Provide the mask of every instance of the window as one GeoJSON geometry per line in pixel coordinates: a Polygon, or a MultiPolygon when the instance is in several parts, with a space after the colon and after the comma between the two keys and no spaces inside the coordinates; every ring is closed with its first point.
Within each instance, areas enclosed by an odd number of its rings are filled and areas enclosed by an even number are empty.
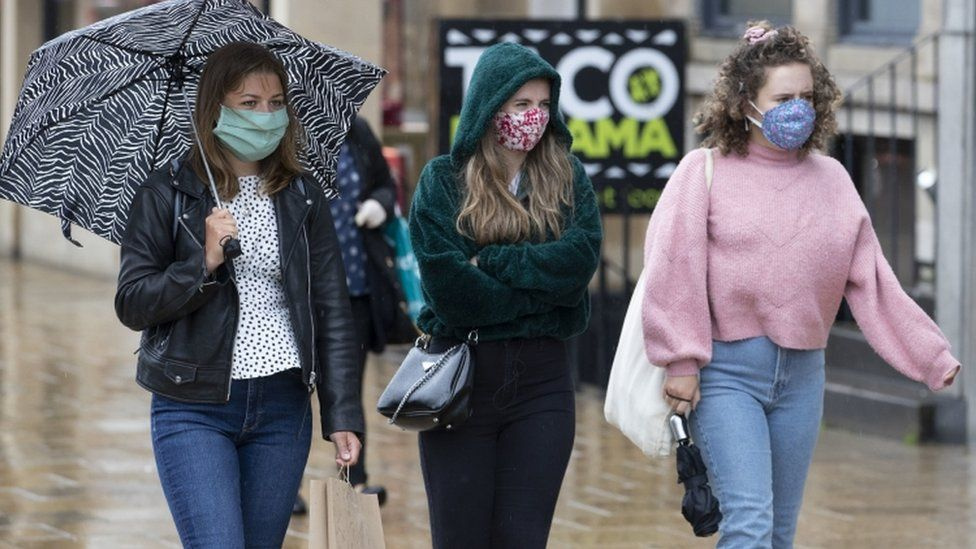
{"type": "MultiPolygon", "coordinates": [[[[43,0],[44,11],[43,28],[45,41],[52,39],[68,31],[85,26],[115,15],[162,1],[163,0],[43,0]]],[[[251,0],[252,4],[265,13],[270,13],[271,0],[251,0]]]]}
{"type": "Polygon", "coordinates": [[[868,210],[884,255],[904,287],[914,287],[922,280],[929,281],[934,260],[932,249],[935,244],[928,242],[919,242],[919,219],[916,214],[916,144],[914,139],[898,139],[883,135],[870,135],[852,134],[849,142],[843,136],[835,140],[831,152],[833,157],[842,162],[852,162],[849,168],[851,177],[868,210]]]}
{"type": "Polygon", "coordinates": [[[878,43],[889,43],[910,42],[917,33],[920,16],[920,0],[841,0],[839,4],[841,29],[841,35],[845,40],[878,43]]]}
{"type": "Polygon", "coordinates": [[[728,36],[739,36],[745,29],[745,23],[751,20],[768,20],[775,25],[789,24],[792,18],[791,0],[701,0],[703,29],[709,34],[728,36]]]}
{"type": "Polygon", "coordinates": [[[68,31],[85,26],[115,15],[155,3],[162,0],[44,0],[44,40],[49,40],[68,31]]]}

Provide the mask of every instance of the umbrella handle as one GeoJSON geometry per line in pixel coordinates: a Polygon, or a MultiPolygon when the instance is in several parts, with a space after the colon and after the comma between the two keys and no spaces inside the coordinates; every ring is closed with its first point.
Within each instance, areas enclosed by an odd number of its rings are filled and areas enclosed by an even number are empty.
{"type": "Polygon", "coordinates": [[[225,260],[232,260],[242,254],[242,250],[238,239],[226,235],[220,242],[225,260]]]}
{"type": "Polygon", "coordinates": [[[688,433],[689,431],[687,421],[684,415],[673,413],[668,418],[668,422],[673,436],[676,442],[680,444],[687,444],[690,438],[688,433]]]}
{"type": "MultiPolygon", "coordinates": [[[[213,176],[193,117],[193,113],[188,100],[185,87],[181,87],[183,101],[192,131],[193,136],[198,148],[208,179],[211,190],[217,207],[223,209],[224,207],[217,190],[213,176]]],[[[222,244],[225,251],[225,258],[232,259],[240,255],[240,247],[238,242],[236,245],[236,255],[228,256],[228,246],[222,244]]],[[[231,248],[231,253],[233,253],[235,248],[231,248]]]]}

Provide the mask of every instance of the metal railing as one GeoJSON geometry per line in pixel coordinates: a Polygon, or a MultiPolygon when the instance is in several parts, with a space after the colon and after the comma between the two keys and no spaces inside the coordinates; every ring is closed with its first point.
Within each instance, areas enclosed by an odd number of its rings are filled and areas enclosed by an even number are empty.
{"type": "Polygon", "coordinates": [[[926,35],[876,70],[860,78],[847,88],[838,120],[843,129],[835,142],[834,152],[842,162],[858,188],[872,219],[886,257],[905,287],[915,289],[929,285],[934,279],[935,259],[934,176],[937,172],[938,136],[938,54],[939,34],[926,35]],[[926,204],[918,204],[915,196],[922,196],[926,204]],[[917,193],[919,187],[926,189],[928,194],[917,193]]]}

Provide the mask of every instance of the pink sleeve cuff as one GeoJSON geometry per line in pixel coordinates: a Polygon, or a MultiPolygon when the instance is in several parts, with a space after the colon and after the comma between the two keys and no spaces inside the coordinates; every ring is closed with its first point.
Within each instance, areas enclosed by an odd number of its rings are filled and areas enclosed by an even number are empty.
{"type": "Polygon", "coordinates": [[[928,370],[925,380],[926,385],[933,391],[939,390],[945,388],[944,380],[945,376],[958,366],[960,365],[959,361],[951,354],[950,350],[946,349],[939,354],[934,362],[928,370]]]}
{"type": "Polygon", "coordinates": [[[698,375],[699,369],[696,359],[686,359],[673,362],[667,365],[667,377],[681,377],[698,375]]]}

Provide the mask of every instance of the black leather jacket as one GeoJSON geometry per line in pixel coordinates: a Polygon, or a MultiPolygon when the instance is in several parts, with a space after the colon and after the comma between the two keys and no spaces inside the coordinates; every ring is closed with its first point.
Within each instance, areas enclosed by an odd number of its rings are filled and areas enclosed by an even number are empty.
{"type": "MultiPolygon", "coordinates": [[[[121,264],[115,303],[117,317],[129,328],[142,331],[136,378],[140,385],[156,394],[180,401],[203,403],[227,403],[230,394],[232,349],[238,323],[239,301],[232,263],[224,263],[209,280],[205,268],[205,218],[215,204],[209,191],[189,167],[155,171],[138,191],[131,208],[121,248],[121,264]],[[178,218],[175,214],[177,196],[181,202],[178,218]]],[[[305,184],[298,179],[273,197],[278,227],[283,286],[301,359],[304,380],[310,391],[318,388],[323,436],[339,431],[364,432],[354,328],[339,247],[326,197],[308,177],[305,184]]]]}

